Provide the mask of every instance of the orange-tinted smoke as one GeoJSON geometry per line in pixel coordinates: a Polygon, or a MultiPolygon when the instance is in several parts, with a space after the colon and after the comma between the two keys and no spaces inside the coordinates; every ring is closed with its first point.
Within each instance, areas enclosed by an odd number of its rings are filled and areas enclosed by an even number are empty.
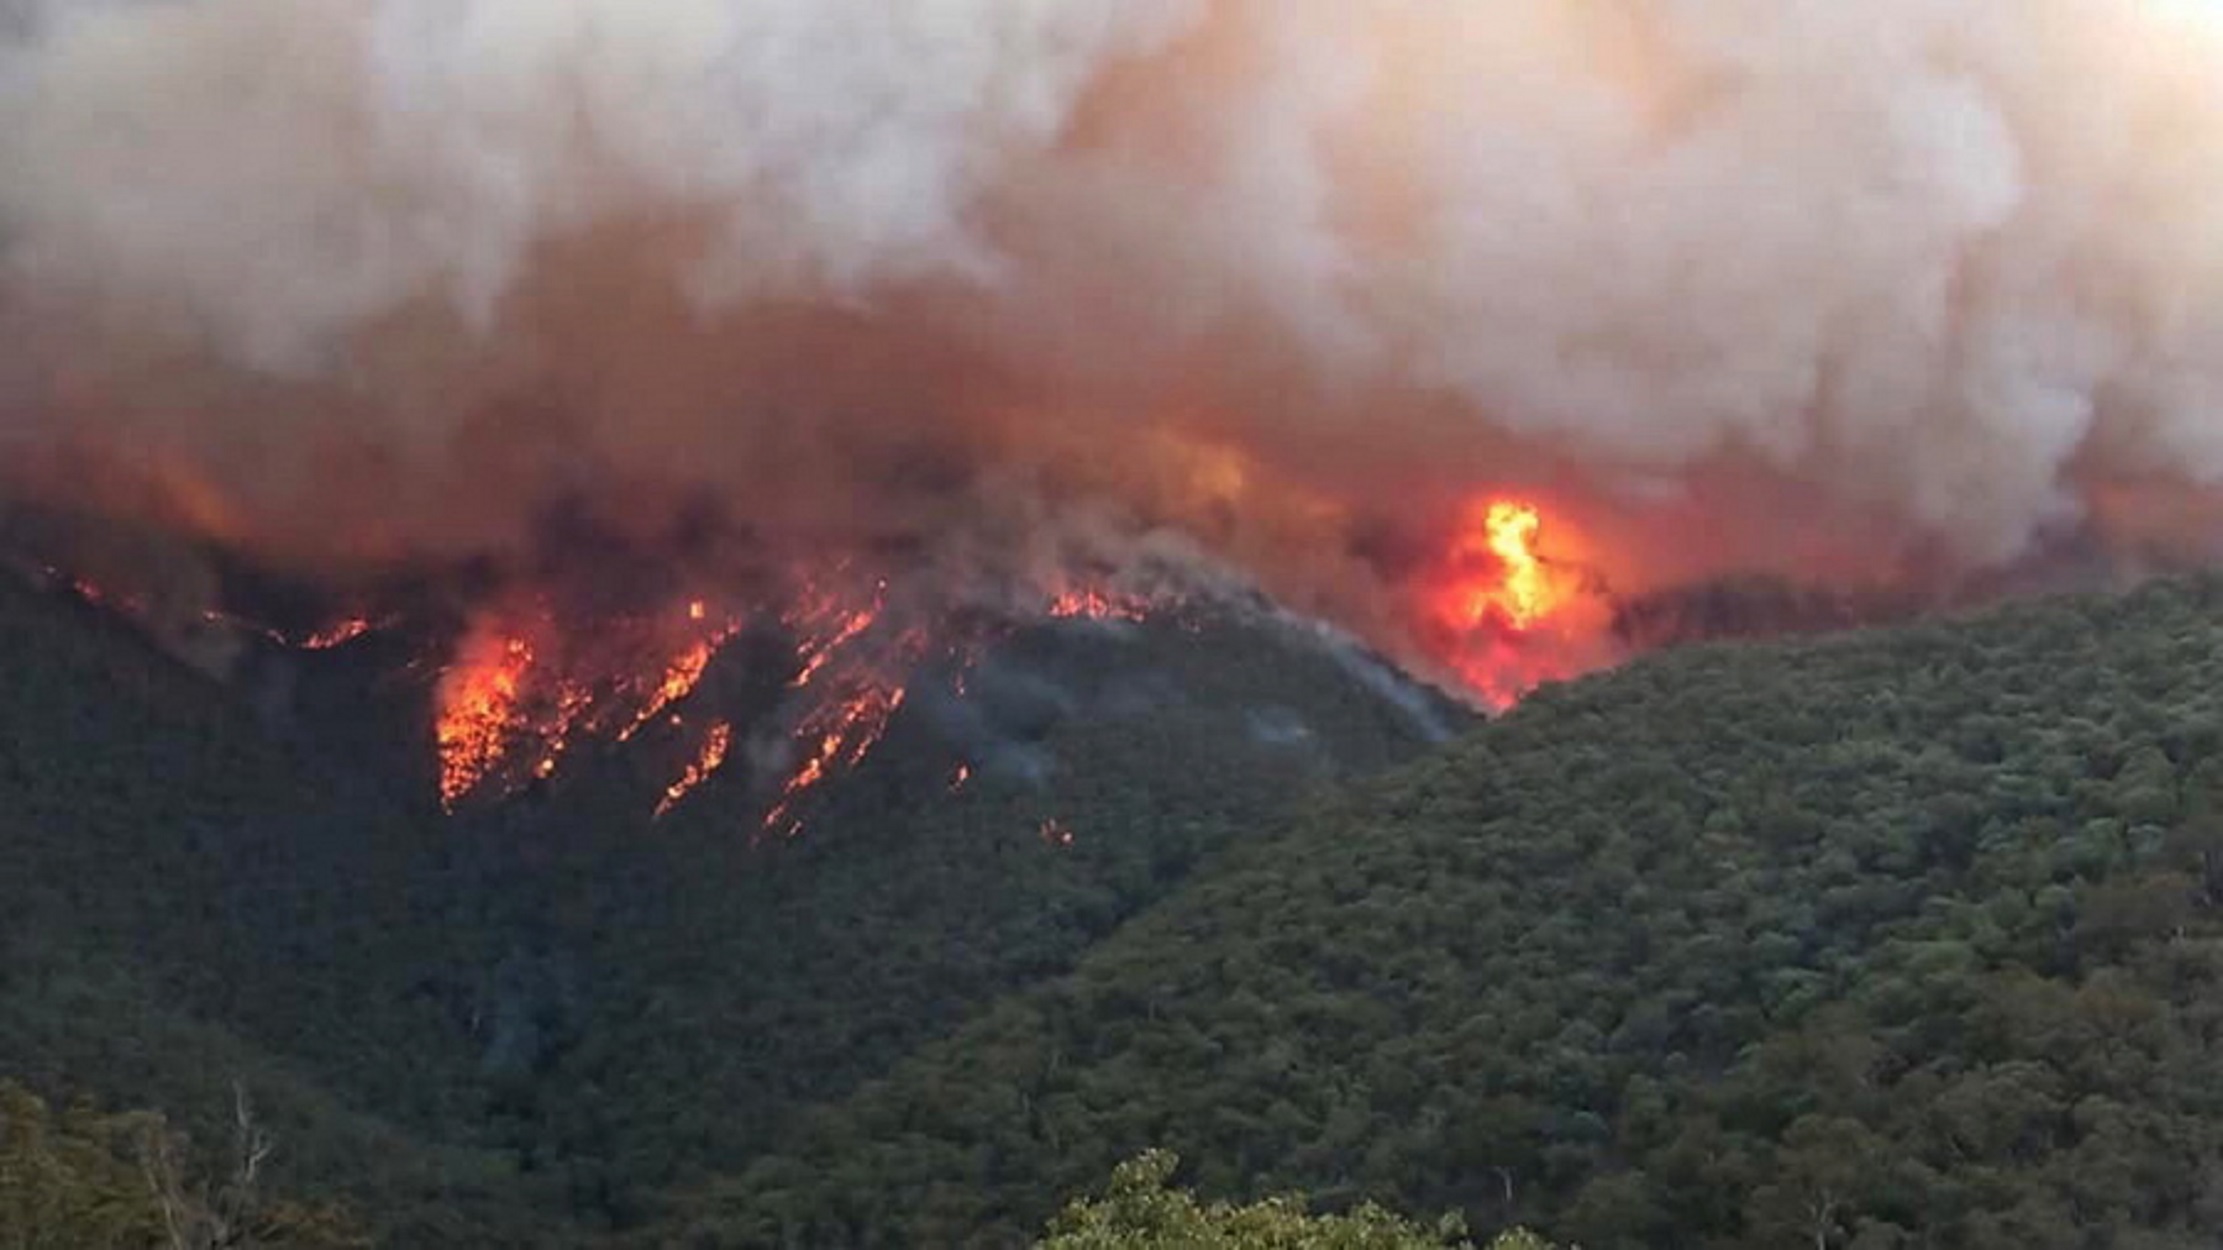
{"type": "MultiPolygon", "coordinates": [[[[2054,0],[1676,4],[958,0],[894,20],[865,0],[623,5],[604,0],[191,0],[154,6],[59,0],[0,42],[0,486],[9,501],[141,522],[333,577],[490,560],[519,581],[580,553],[543,524],[568,508],[652,551],[743,546],[777,566],[882,557],[961,603],[1015,586],[1048,600],[1079,571],[1164,569],[1261,589],[1490,700],[1608,656],[1590,600],[1754,567],[1842,584],[2013,565],[2067,533],[2113,551],[2186,548],[2202,509],[2125,505],[2122,496],[2212,499],[2223,476],[2223,281],[2208,220],[2223,188],[2223,37],[2209,7],[2054,0]],[[1461,508],[1504,497],[1537,510],[1527,538],[1499,551],[1461,508]],[[1531,552],[1552,608],[1522,607],[1518,551],[1531,552]]],[[[458,702],[503,717],[484,680],[457,675],[458,702]]]]}

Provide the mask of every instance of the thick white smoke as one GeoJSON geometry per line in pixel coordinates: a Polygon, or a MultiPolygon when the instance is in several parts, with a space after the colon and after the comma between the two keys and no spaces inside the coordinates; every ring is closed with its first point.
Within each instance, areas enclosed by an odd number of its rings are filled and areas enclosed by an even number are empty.
{"type": "Polygon", "coordinates": [[[1377,575],[1321,548],[1355,518],[1411,519],[1473,488],[1539,489],[1588,527],[1624,584],[1741,564],[1837,560],[1874,574],[1914,551],[1964,567],[2012,562],[2053,529],[2108,522],[2123,541],[2188,538],[2183,508],[2121,506],[2123,498],[2203,499],[2223,463],[2223,21],[2181,0],[912,0],[46,0],[0,11],[0,429],[35,488],[84,455],[155,464],[194,483],[209,527],[375,551],[505,540],[553,490],[585,494],[616,510],[700,490],[754,524],[813,532],[874,521],[952,536],[1088,508],[1150,515],[1303,598],[1377,575]],[[962,501],[885,485],[941,457],[964,467],[962,501]]]}

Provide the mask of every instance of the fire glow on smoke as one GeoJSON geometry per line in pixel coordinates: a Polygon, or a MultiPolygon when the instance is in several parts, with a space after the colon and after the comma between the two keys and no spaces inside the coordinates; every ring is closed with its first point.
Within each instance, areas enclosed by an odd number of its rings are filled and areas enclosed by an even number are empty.
{"type": "Polygon", "coordinates": [[[1545,518],[1537,504],[1509,497],[1479,500],[1468,507],[1441,562],[1442,573],[1421,591],[1425,639],[1435,659],[1451,672],[1470,695],[1489,706],[1503,709],[1541,681],[1572,676],[1583,664],[1579,647],[1569,647],[1597,627],[1595,598],[1585,593],[1580,566],[1544,555],[1545,518]]]}
{"type": "Polygon", "coordinates": [[[1750,574],[1929,597],[2061,584],[2223,559],[2223,281],[2211,208],[2223,195],[2223,10],[2211,2],[1969,1],[1414,4],[1411,0],[947,0],[892,23],[872,5],[814,0],[615,4],[602,0],[1,1],[0,177],[0,529],[22,512],[84,520],[78,552],[26,548],[162,630],[202,625],[218,574],[190,567],[212,552],[333,591],[484,568],[438,683],[434,745],[449,806],[571,774],[595,743],[653,760],[666,809],[746,768],[772,832],[791,831],[818,786],[874,749],[921,664],[969,644],[952,604],[1054,618],[1149,615],[1087,571],[1166,566],[1239,584],[1487,707],[1672,636],[1619,631],[1618,607],[1750,574]],[[780,724],[726,724],[692,706],[743,631],[784,639],[780,724]],[[685,571],[641,592],[624,557],[546,528],[552,512],[685,571]],[[777,587],[698,576],[739,563],[777,587]]]}

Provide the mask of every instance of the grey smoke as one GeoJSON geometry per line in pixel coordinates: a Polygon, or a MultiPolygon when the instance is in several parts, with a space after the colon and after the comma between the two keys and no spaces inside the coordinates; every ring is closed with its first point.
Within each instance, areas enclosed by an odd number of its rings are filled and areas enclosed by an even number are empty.
{"type": "Polygon", "coordinates": [[[1477,487],[1537,487],[1599,536],[1618,587],[1786,561],[1874,575],[1914,549],[1976,567],[2012,562],[2060,527],[2165,538],[2208,523],[2223,470],[2223,28],[2209,3],[2107,0],[1497,0],[954,0],[892,7],[872,0],[14,0],[0,20],[0,378],[28,377],[0,417],[18,489],[87,490],[48,454],[79,445],[123,447],[208,483],[240,531],[309,546],[371,531],[391,546],[504,544],[556,483],[622,511],[665,486],[710,491],[768,532],[851,537],[863,518],[929,533],[962,508],[1038,510],[1043,523],[1168,525],[1285,597],[1318,604],[1383,648],[1412,649],[1376,571],[1337,553],[1328,516],[1422,510],[1477,487]],[[963,499],[887,499],[861,488],[859,464],[901,461],[923,440],[979,469],[963,499]],[[1232,449],[1244,473],[1207,475],[1153,447],[1232,449]]]}
{"type": "Polygon", "coordinates": [[[1055,754],[1044,741],[1058,723],[1081,709],[1081,697],[1047,675],[1001,656],[991,656],[967,671],[963,695],[943,685],[922,683],[912,700],[925,725],[940,743],[984,777],[1034,787],[1046,785],[1056,766],[1055,754]]]}
{"type": "Polygon", "coordinates": [[[1296,711],[1282,706],[1266,706],[1246,710],[1245,721],[1252,738],[1262,745],[1278,748],[1311,748],[1317,743],[1317,735],[1296,711]]]}

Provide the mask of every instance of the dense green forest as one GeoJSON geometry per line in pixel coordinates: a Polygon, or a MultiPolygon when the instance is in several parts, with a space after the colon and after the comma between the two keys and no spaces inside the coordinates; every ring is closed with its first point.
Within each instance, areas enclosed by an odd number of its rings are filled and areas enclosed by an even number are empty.
{"type": "Polygon", "coordinates": [[[1270,838],[1246,840],[1210,873],[1097,948],[1071,976],[1018,996],[801,1127],[780,1154],[705,1192],[682,1227],[705,1244],[1015,1244],[1058,1199],[1135,1150],[1166,1144],[1193,1160],[1202,1189],[1223,1196],[1304,1187],[1331,1201],[1377,1198],[1405,1210],[1460,1209],[1481,1228],[1517,1221],[1595,1250],[1642,1245],[1949,1247],[2212,1246],[2223,1231],[2223,912],[2223,587],[2211,581],[2016,606],[1970,624],[1933,624],[1811,643],[1693,649],[1551,691],[1438,756],[1337,796],[1270,838]]]}
{"type": "Polygon", "coordinates": [[[724,1246],[1145,1245],[1134,1219],[1204,1220],[1231,1244],[1345,1244],[1413,1246],[1522,1226],[1581,1247],[2188,1247],[2223,1239],[2223,581],[2189,580],[1805,642],[1692,647],[1538,694],[1512,713],[1431,750],[1429,724],[1342,656],[1242,621],[1029,631],[1000,652],[999,768],[951,794],[948,768],[986,732],[922,698],[870,764],[823,796],[800,839],[752,846],[740,777],[649,827],[624,758],[603,759],[569,787],[447,820],[427,800],[398,740],[388,761],[308,713],[291,721],[158,655],[84,607],[0,589],[0,1073],[52,1107],[161,1108],[203,1150],[227,1141],[239,1081],[272,1130],[271,1191],[386,1244],[724,1246]],[[1307,1193],[1317,1218],[1265,1199],[1307,1193]]]}

